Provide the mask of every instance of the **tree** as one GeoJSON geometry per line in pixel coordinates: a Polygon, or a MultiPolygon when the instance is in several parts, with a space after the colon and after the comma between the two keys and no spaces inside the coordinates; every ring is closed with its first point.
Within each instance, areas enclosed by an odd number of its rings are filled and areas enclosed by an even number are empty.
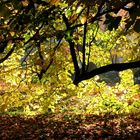
{"type": "Polygon", "coordinates": [[[139,28],[140,4],[139,0],[109,0],[96,0],[92,1],[84,0],[86,1],[80,0],[21,0],[20,2],[16,0],[1,0],[0,5],[0,48],[1,57],[0,64],[9,59],[9,58],[14,52],[17,56],[19,51],[21,51],[19,62],[20,60],[22,67],[28,67],[32,68],[32,73],[37,74],[40,80],[54,62],[54,56],[58,49],[63,43],[67,43],[69,46],[69,48],[66,47],[64,51],[66,51],[69,49],[72,59],[74,66],[74,72],[73,81],[75,85],[82,81],[93,77],[96,75],[110,71],[122,71],[127,69],[140,67],[140,61],[138,57],[133,60],[125,61],[126,62],[112,64],[112,63],[100,67],[94,68],[89,70],[90,64],[91,49],[94,43],[99,43],[99,40],[96,39],[96,32],[108,30],[115,30],[118,34],[118,38],[123,35],[127,35],[131,32],[135,32],[139,33],[139,28]],[[82,54],[78,55],[81,50],[82,54]]]}

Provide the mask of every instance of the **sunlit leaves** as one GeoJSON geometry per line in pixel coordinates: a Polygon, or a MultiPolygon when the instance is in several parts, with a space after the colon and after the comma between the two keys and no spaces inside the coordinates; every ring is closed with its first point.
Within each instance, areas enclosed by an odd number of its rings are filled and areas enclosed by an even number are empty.
{"type": "Polygon", "coordinates": [[[112,8],[117,8],[124,3],[121,1],[111,1],[104,3],[100,0],[91,1],[73,0],[62,1],[58,0],[31,1],[27,0],[17,1],[13,0],[8,2],[8,4],[0,6],[0,25],[0,40],[1,58],[6,55],[15,43],[16,46],[14,52],[4,63],[0,65],[1,71],[1,80],[4,84],[3,91],[1,88],[0,96],[1,94],[0,103],[4,102],[1,108],[2,112],[8,111],[16,109],[29,114],[34,111],[39,112],[55,112],[56,107],[58,112],[64,112],[69,110],[75,113],[87,113],[104,114],[108,112],[111,112],[115,114],[131,112],[134,108],[139,106],[139,102],[135,100],[131,100],[131,97],[136,96],[139,91],[138,87],[133,83],[133,75],[131,71],[126,71],[121,73],[117,73],[114,77],[110,74],[104,76],[109,82],[106,82],[101,76],[97,76],[89,80],[81,82],[78,87],[72,84],[72,79],[74,79],[74,70],[70,54],[69,41],[73,42],[76,55],[80,69],[82,65],[83,49],[85,46],[86,54],[85,52],[86,68],[88,72],[98,67],[113,63],[118,63],[134,61],[140,59],[139,55],[140,51],[139,45],[140,41],[138,33],[139,18],[137,13],[133,14],[129,12],[130,20],[128,16],[122,17],[128,12],[123,10],[118,13],[118,9],[110,13],[105,13],[112,8]],[[104,22],[105,24],[111,31],[107,30],[103,32],[100,29],[98,22],[104,22]],[[121,78],[120,84],[118,80],[114,85],[110,84],[110,76],[111,80],[117,77],[121,78]],[[87,23],[87,30],[85,33],[83,24],[87,23]],[[15,37],[22,37],[21,41],[15,41],[15,37]],[[89,14],[86,14],[87,5],[89,8],[89,14]],[[101,18],[103,12],[107,17],[101,18]],[[123,26],[123,24],[129,25],[130,29],[127,27],[123,26]],[[85,45],[84,40],[83,36],[86,36],[85,45]],[[129,24],[125,23],[128,19],[129,24]],[[134,104],[130,108],[130,104],[134,104]],[[94,21],[91,23],[90,19],[94,21]],[[3,41],[8,40],[6,43],[3,41]]]}

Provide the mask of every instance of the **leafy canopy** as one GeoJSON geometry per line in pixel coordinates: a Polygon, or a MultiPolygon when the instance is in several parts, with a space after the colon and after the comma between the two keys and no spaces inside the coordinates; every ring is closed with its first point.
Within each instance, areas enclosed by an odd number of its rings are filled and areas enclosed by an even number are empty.
{"type": "Polygon", "coordinates": [[[73,0],[43,0],[45,1],[37,0],[10,0],[1,0],[0,5],[0,67],[1,71],[0,80],[0,112],[13,111],[17,109],[28,114],[35,110],[41,112],[54,111],[55,108],[62,112],[66,112],[68,109],[75,113],[93,113],[98,114],[110,112],[113,113],[129,113],[132,111],[139,111],[139,86],[134,84],[132,71],[119,72],[131,68],[135,68],[140,66],[140,49],[139,45],[140,39],[138,24],[139,24],[139,2],[130,0],[121,1],[117,0],[104,1],[98,0],[93,1],[73,0]],[[80,81],[79,88],[75,87],[71,82],[71,78],[76,86],[80,81]],[[78,107],[73,105],[74,101],[78,101],[78,107]],[[115,78],[115,82],[111,80],[115,78]],[[124,95],[127,91],[128,95],[124,95]],[[93,79],[87,80],[93,77],[93,79]],[[102,81],[102,83],[97,83],[102,81]]]}
{"type": "MultiPolygon", "coordinates": [[[[118,36],[116,36],[114,42],[119,38],[118,42],[122,43],[123,37],[121,40],[119,36],[135,33],[139,33],[140,2],[137,0],[109,0],[96,0],[92,1],[84,0],[86,1],[80,0],[23,0],[19,1],[15,0],[1,0],[0,5],[0,51],[1,55],[0,64],[9,59],[12,54],[20,61],[22,67],[30,69],[30,74],[37,75],[40,80],[43,76],[53,64],[55,60],[55,55],[57,51],[61,46],[65,45],[63,51],[70,53],[74,65],[73,82],[77,85],[80,81],[88,79],[102,73],[110,71],[120,71],[125,70],[131,68],[135,68],[140,66],[140,62],[138,57],[138,47],[136,47],[135,55],[135,59],[126,60],[116,64],[108,63],[100,67],[100,64],[97,69],[96,67],[89,69],[91,63],[90,58],[95,54],[93,44],[100,44],[103,38],[98,36],[99,30],[104,32],[107,30],[113,31],[118,33],[118,36]]],[[[110,47],[110,53],[114,49],[110,47]]],[[[124,46],[118,48],[123,50],[124,46]]],[[[94,64],[95,62],[98,60],[94,60],[94,64]]]]}

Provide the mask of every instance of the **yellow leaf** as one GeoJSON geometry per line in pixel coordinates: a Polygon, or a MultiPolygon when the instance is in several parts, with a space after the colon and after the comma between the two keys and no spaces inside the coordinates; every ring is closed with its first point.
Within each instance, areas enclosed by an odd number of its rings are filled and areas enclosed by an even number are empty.
{"type": "Polygon", "coordinates": [[[60,0],[50,0],[50,3],[53,5],[57,6],[59,4],[60,0]]]}
{"type": "Polygon", "coordinates": [[[82,6],[79,6],[76,11],[77,14],[81,12],[83,8],[82,6]]]}
{"type": "Polygon", "coordinates": [[[81,19],[81,23],[83,24],[87,21],[87,17],[85,16],[84,15],[81,19]]]}
{"type": "Polygon", "coordinates": [[[16,32],[12,31],[10,32],[11,36],[14,36],[16,34],[14,33],[16,32]]]}
{"type": "Polygon", "coordinates": [[[27,0],[22,0],[21,2],[23,6],[23,7],[27,7],[29,5],[29,1],[27,0]]]}

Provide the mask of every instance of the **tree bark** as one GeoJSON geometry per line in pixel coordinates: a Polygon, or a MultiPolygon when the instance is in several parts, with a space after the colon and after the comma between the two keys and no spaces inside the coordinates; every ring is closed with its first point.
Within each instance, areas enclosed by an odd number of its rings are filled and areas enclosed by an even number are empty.
{"type": "Polygon", "coordinates": [[[139,61],[126,63],[112,64],[111,64],[104,66],[94,69],[89,72],[87,72],[78,76],[78,75],[74,77],[76,77],[73,82],[75,85],[78,85],[78,83],[84,80],[86,80],[92,78],[97,75],[111,71],[119,71],[117,72],[129,69],[136,68],[140,67],[140,59],[139,61]]]}

